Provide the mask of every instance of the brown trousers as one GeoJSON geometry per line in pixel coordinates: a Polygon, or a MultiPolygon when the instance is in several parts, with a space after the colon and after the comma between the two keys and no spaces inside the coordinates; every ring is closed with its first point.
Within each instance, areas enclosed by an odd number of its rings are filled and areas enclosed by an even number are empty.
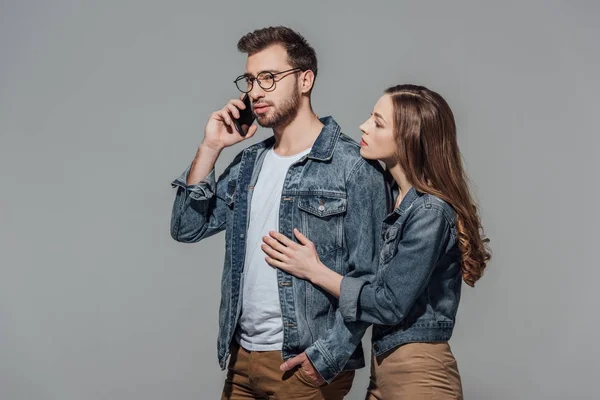
{"type": "Polygon", "coordinates": [[[283,361],[280,351],[248,351],[234,343],[232,350],[226,379],[221,399],[226,400],[251,399],[312,400],[341,400],[351,389],[354,377],[354,371],[346,371],[341,373],[329,384],[319,386],[299,367],[292,371],[282,372],[279,368],[283,361]]]}
{"type": "Polygon", "coordinates": [[[366,397],[367,400],[384,400],[399,399],[422,400],[463,399],[461,381],[456,361],[447,342],[442,343],[411,343],[403,345],[372,359],[370,383],[366,397]]]}

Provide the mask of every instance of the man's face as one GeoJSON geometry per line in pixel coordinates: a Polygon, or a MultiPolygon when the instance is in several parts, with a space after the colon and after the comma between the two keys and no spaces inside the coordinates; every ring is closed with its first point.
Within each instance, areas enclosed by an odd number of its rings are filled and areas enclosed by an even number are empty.
{"type": "MultiPolygon", "coordinates": [[[[252,106],[259,125],[269,128],[275,128],[287,125],[295,119],[299,109],[301,97],[298,79],[298,71],[291,71],[274,76],[274,85],[269,89],[264,89],[255,81],[249,95],[252,102],[252,106]]],[[[273,45],[257,53],[248,56],[246,67],[246,74],[254,78],[263,76],[262,73],[266,72],[277,73],[294,68],[289,64],[286,50],[281,45],[273,45]]],[[[267,88],[271,83],[261,81],[267,88]]]]}

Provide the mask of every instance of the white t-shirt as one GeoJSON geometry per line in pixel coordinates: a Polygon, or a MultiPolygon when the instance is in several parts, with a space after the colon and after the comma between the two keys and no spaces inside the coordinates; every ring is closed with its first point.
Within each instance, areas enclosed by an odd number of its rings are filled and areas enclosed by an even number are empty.
{"type": "Polygon", "coordinates": [[[242,308],[239,324],[240,328],[237,340],[244,349],[251,351],[266,351],[281,350],[283,342],[283,324],[280,304],[276,270],[265,262],[266,255],[261,248],[263,236],[268,236],[270,230],[279,231],[279,212],[284,180],[290,166],[310,151],[309,149],[292,156],[278,156],[272,148],[267,151],[252,195],[249,222],[246,239],[242,308]]]}

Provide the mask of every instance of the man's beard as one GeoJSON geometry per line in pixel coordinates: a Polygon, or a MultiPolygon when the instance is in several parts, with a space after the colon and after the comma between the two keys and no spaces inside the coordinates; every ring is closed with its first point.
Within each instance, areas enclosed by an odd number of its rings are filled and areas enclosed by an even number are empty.
{"type": "Polygon", "coordinates": [[[267,128],[278,128],[289,125],[296,117],[298,113],[300,104],[301,96],[297,85],[294,85],[294,90],[290,97],[282,101],[277,108],[274,108],[274,114],[270,116],[258,117],[257,121],[260,126],[267,128]]]}

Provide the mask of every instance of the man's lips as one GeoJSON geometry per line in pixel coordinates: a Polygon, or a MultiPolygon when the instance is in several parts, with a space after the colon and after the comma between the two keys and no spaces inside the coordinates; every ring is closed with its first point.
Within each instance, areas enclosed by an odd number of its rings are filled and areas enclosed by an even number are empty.
{"type": "Polygon", "coordinates": [[[271,106],[267,104],[256,104],[258,105],[254,105],[253,108],[255,113],[263,113],[271,106]]]}

